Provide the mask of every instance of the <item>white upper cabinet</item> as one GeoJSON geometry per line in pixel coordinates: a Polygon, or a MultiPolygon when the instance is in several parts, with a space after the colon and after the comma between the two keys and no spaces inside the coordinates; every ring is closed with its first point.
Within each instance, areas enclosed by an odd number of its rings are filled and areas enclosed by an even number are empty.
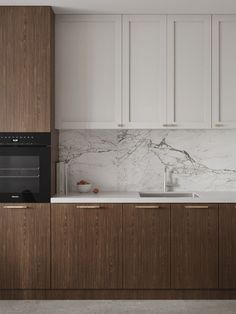
{"type": "Polygon", "coordinates": [[[166,116],[166,16],[156,15],[125,15],[123,18],[123,120],[125,128],[161,128],[165,122],[166,116]]]}
{"type": "Polygon", "coordinates": [[[63,15],[56,17],[56,121],[56,127],[60,129],[95,128],[116,128],[121,122],[121,16],[115,15],[63,15]]]}
{"type": "Polygon", "coordinates": [[[212,94],[213,100],[213,127],[234,128],[236,127],[236,15],[215,15],[213,18],[213,84],[212,94]]]}
{"type": "Polygon", "coordinates": [[[168,53],[167,60],[167,127],[182,128],[211,128],[211,16],[205,15],[168,15],[168,24],[167,37],[168,39],[167,46],[168,53]]]}
{"type": "Polygon", "coordinates": [[[57,129],[100,128],[172,128],[176,129],[227,128],[236,128],[236,15],[92,15],[58,15],[56,19],[56,125],[57,129]]]}

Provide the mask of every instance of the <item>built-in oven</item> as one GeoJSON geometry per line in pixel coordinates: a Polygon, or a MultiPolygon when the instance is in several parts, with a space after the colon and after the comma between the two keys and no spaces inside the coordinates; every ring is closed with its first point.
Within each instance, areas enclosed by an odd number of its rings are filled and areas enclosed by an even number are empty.
{"type": "Polygon", "coordinates": [[[50,191],[51,173],[50,169],[51,161],[51,150],[50,146],[51,138],[50,133],[0,133],[0,203],[13,202],[21,203],[20,202],[50,202],[50,191]]]}

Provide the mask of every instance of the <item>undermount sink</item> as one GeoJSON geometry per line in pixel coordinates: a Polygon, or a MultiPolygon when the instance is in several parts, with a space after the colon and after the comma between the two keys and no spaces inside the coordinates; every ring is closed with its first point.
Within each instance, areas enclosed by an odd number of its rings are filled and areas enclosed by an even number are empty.
{"type": "Polygon", "coordinates": [[[195,193],[189,192],[163,192],[159,193],[153,192],[139,192],[140,197],[148,197],[165,198],[170,198],[168,197],[175,198],[196,198],[200,197],[195,193]]]}

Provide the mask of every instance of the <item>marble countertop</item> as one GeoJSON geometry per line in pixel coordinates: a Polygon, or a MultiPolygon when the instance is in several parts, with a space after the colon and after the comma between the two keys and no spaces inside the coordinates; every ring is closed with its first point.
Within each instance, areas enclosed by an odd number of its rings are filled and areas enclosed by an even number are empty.
{"type": "Polygon", "coordinates": [[[56,195],[51,198],[51,203],[236,203],[236,191],[220,192],[212,192],[192,191],[199,196],[194,198],[188,197],[151,197],[140,197],[139,192],[101,192],[97,194],[89,193],[83,194],[81,193],[65,195],[56,195]]]}

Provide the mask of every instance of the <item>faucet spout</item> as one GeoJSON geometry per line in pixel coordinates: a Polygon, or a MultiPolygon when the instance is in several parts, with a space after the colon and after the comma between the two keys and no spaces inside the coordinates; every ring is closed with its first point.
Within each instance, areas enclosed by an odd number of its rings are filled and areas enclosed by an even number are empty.
{"type": "Polygon", "coordinates": [[[166,188],[167,174],[168,167],[166,165],[164,168],[164,175],[163,179],[164,177],[163,184],[163,188],[164,194],[166,192],[166,188]]]}

